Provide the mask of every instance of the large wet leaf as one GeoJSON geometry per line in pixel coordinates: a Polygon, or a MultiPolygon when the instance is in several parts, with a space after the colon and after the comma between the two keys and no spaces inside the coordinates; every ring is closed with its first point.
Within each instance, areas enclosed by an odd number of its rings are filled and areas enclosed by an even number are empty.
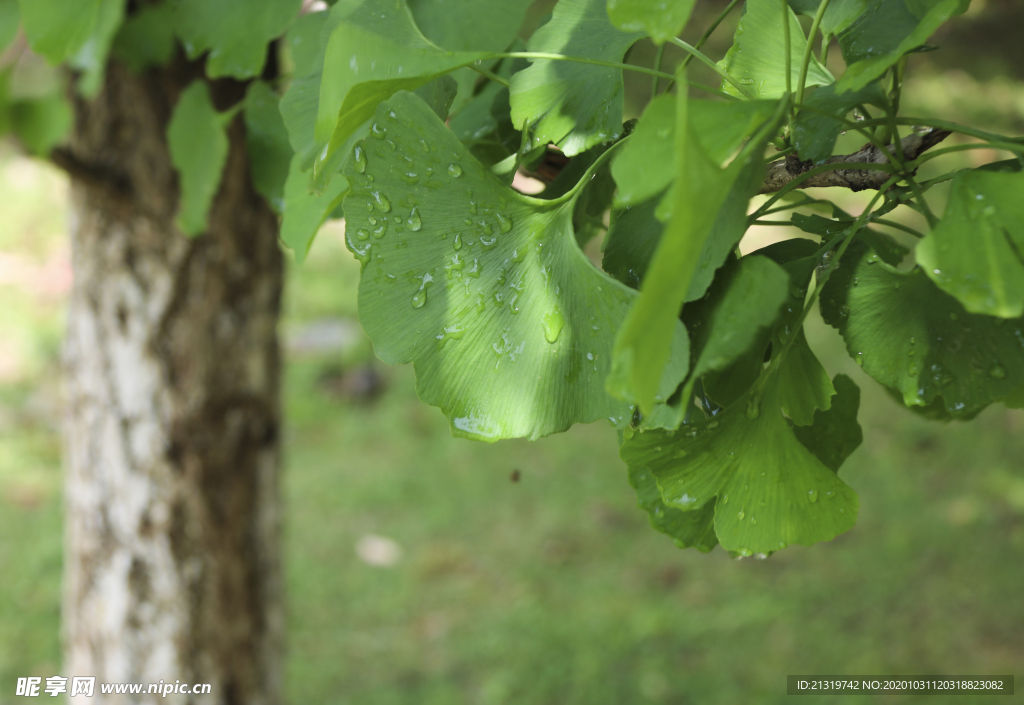
{"type": "Polygon", "coordinates": [[[934,405],[954,418],[969,418],[990,403],[1000,400],[1024,384],[1024,320],[1018,318],[1009,320],[968,313],[956,299],[939,289],[920,268],[903,273],[888,265],[864,244],[855,240],[823,290],[820,309],[825,320],[843,335],[850,355],[876,380],[899,393],[907,406],[928,407],[934,405]]]}
{"type": "Polygon", "coordinates": [[[167,129],[167,135],[172,164],[178,172],[181,193],[177,221],[179,228],[187,235],[194,236],[206,230],[208,212],[218,188],[229,149],[222,118],[214,109],[206,82],[198,80],[190,84],[182,93],[176,105],[167,129]]]}
{"type": "Polygon", "coordinates": [[[880,76],[909,52],[925,44],[929,38],[945,21],[967,9],[970,0],[869,0],[868,5],[855,21],[837,35],[844,59],[849,66],[837,84],[837,93],[861,89],[880,76]]]}
{"type": "Polygon", "coordinates": [[[302,5],[302,0],[174,0],[175,8],[174,27],[189,57],[194,58],[208,52],[205,67],[207,75],[212,78],[228,76],[241,79],[256,77],[262,71],[267,55],[267,44],[283,33],[302,5]]]}
{"type": "Polygon", "coordinates": [[[779,379],[770,377],[762,392],[754,390],[710,419],[685,425],[674,431],[653,430],[634,433],[624,441],[620,454],[632,469],[647,470],[655,477],[662,501],[668,508],[699,512],[714,500],[714,532],[724,548],[742,555],[773,552],[793,543],[806,545],[828,540],[849,529],[855,522],[858,507],[856,494],[795,437],[779,406],[779,379]]]}
{"type": "Polygon", "coordinates": [[[649,35],[655,43],[660,44],[680,33],[689,19],[695,0],[674,0],[670,2],[663,0],[607,0],[607,12],[613,24],[620,29],[627,32],[642,31],[649,35]]]}
{"type": "MultiPolygon", "coordinates": [[[[362,263],[359,299],[360,318],[380,358],[391,364],[414,362],[420,398],[446,412],[456,435],[488,440],[519,436],[538,437],[563,430],[574,423],[605,419],[628,420],[631,406],[608,396],[604,390],[614,335],[636,293],[595,268],[577,246],[571,224],[573,202],[532,199],[507,188],[479,163],[418,97],[403,91],[379,107],[368,137],[359,144],[343,175],[353,184],[344,204],[347,217],[346,237],[350,249],[362,263]]],[[[674,379],[666,379],[662,389],[674,389],[686,372],[686,333],[676,323],[674,379]]]]}
{"type": "MultiPolygon", "coordinates": [[[[583,152],[597,144],[615,139],[621,134],[623,117],[623,82],[621,69],[567,61],[536,59],[529,68],[512,76],[510,100],[514,125],[531,131],[532,137],[526,148],[551,143],[558,145],[569,156],[583,152]]],[[[528,43],[528,50],[612,62],[621,62],[627,49],[644,35],[638,32],[622,32],[609,21],[605,0],[560,0],[554,9],[551,20],[536,31],[528,43]]]]}
{"type": "MultiPolygon", "coordinates": [[[[786,49],[783,20],[783,6],[776,0],[747,0],[746,10],[737,27],[734,43],[718,65],[741,85],[746,87],[752,96],[760,98],[778,98],[786,91],[786,49]]],[[[807,40],[794,13],[786,7],[786,19],[789,23],[790,43],[791,86],[795,92],[798,83],[807,40]]],[[[812,55],[806,78],[806,86],[830,84],[834,80],[828,70],[812,55]]],[[[741,95],[731,83],[723,81],[722,89],[730,94],[741,95]]]]}
{"type": "Polygon", "coordinates": [[[1024,174],[975,171],[962,171],[955,177],[944,217],[917,247],[916,257],[923,269],[938,286],[956,298],[969,312],[1014,319],[1024,314],[1024,195],[1024,174]]]}
{"type": "Polygon", "coordinates": [[[346,145],[358,127],[371,117],[379,103],[400,90],[412,90],[445,73],[489,57],[487,52],[445,51],[427,40],[417,27],[404,0],[365,0],[361,3],[340,5],[332,11],[339,21],[332,29],[326,46],[315,133],[318,148],[322,149],[314,165],[314,171],[321,186],[331,178],[349,152],[346,145]]]}

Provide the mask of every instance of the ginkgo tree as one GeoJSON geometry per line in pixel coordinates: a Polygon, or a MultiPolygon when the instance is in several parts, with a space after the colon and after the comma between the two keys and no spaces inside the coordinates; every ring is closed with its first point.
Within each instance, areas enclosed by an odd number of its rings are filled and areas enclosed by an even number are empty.
{"type": "Polygon", "coordinates": [[[932,116],[903,114],[900,101],[909,54],[927,50],[935,29],[968,9],[969,0],[731,0],[694,45],[683,40],[696,0],[558,0],[533,33],[522,34],[527,0],[0,0],[0,128],[71,173],[74,183],[76,280],[69,319],[69,585],[65,607],[71,663],[94,665],[109,680],[158,680],[169,662],[234,702],[276,702],[280,696],[280,566],[277,558],[278,356],[275,334],[282,267],[278,237],[301,263],[326,219],[345,217],[347,246],[360,265],[359,316],[382,361],[414,364],[420,398],[447,415],[454,435],[483,441],[551,435],[578,423],[605,421],[618,431],[630,481],[653,526],[682,546],[747,556],[831,539],[855,524],[859,499],[837,473],[861,441],[858,386],[844,374],[829,378],[803,333],[809,315],[836,327],[857,364],[910,410],[941,421],[969,420],[990,404],[1024,405],[1024,236],[1022,138],[993,134],[932,116]],[[805,235],[742,255],[737,245],[750,227],[783,223],[805,235]],[[624,71],[647,77],[653,90],[638,119],[625,120],[624,71]],[[949,152],[981,148],[1012,157],[974,169],[935,168],[949,152]],[[36,84],[35,55],[65,68],[71,88],[36,84]],[[735,39],[722,57],[705,54],[708,38],[733,14],[735,39]],[[871,194],[866,207],[852,215],[827,197],[850,189],[871,194]],[[529,196],[513,186],[522,172],[542,178],[545,190],[529,196]],[[114,617],[98,609],[119,588],[129,599],[114,617]],[[659,47],[651,64],[630,50],[641,41],[659,47]],[[687,57],[670,73],[663,68],[669,45],[687,57]],[[717,77],[714,86],[691,80],[695,62],[717,77]],[[863,138],[852,154],[836,149],[845,133],[863,138]],[[583,250],[597,238],[604,258],[596,267],[583,250]]]}

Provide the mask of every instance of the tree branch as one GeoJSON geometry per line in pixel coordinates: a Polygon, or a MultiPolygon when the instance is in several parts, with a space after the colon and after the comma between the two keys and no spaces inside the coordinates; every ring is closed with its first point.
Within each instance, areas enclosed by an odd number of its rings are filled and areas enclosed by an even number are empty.
{"type": "MultiPolygon", "coordinates": [[[[848,169],[836,169],[815,174],[799,183],[795,188],[828,187],[841,187],[856,191],[879,188],[893,175],[889,172],[855,167],[848,169]]],[[[760,194],[773,193],[781,189],[816,166],[810,161],[802,161],[793,154],[768,165],[768,173],[759,191],[760,194]]],[[[903,154],[906,162],[914,160],[922,153],[943,141],[952,132],[936,129],[923,134],[911,134],[901,140],[903,154]]],[[[867,144],[860,151],[847,155],[838,155],[828,158],[823,164],[847,164],[853,165],[888,164],[887,157],[873,144],[867,144]]]]}

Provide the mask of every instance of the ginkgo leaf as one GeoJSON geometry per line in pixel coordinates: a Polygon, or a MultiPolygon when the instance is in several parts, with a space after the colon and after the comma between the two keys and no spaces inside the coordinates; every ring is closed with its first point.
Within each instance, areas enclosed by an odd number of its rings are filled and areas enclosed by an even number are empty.
{"type": "Polygon", "coordinates": [[[346,145],[357,128],[372,116],[378,104],[397,92],[412,90],[443,74],[492,56],[486,52],[446,51],[428,41],[416,26],[405,0],[365,0],[356,6],[337,6],[331,14],[339,13],[326,45],[315,132],[319,152],[314,165],[314,175],[321,188],[338,171],[350,150],[346,145]]]}
{"type": "Polygon", "coordinates": [[[799,441],[830,469],[837,473],[844,462],[863,441],[863,432],[857,421],[860,398],[860,389],[847,375],[837,374],[832,382],[836,392],[829,410],[816,410],[812,424],[803,426],[794,426],[793,431],[799,441]]]}
{"type": "Polygon", "coordinates": [[[802,160],[809,160],[817,164],[824,162],[832,153],[838,136],[848,128],[841,120],[851,109],[860,104],[885,105],[885,96],[878,83],[873,83],[860,90],[837,95],[835,84],[819,87],[806,98],[793,124],[793,141],[802,160]]]}
{"type": "Polygon", "coordinates": [[[920,243],[916,250],[917,260],[928,276],[942,289],[957,298],[968,312],[1006,318],[1017,318],[1024,314],[1024,205],[1021,200],[1024,189],[1024,174],[975,171],[961,171],[954,179],[944,217],[920,243]]]}
{"type": "Polygon", "coordinates": [[[673,0],[669,3],[664,0],[607,0],[607,10],[609,17],[614,25],[625,32],[645,32],[656,44],[660,44],[680,33],[689,19],[695,0],[673,0]]]}
{"type": "Polygon", "coordinates": [[[294,152],[300,156],[301,170],[307,170],[312,167],[318,150],[314,133],[318,110],[320,86],[322,81],[325,49],[330,30],[338,23],[342,8],[337,7],[329,12],[316,12],[301,16],[289,29],[285,38],[294,62],[294,75],[280,103],[280,110],[294,152]]]}
{"type": "MultiPolygon", "coordinates": [[[[566,429],[570,424],[606,418],[619,423],[631,417],[631,406],[608,396],[603,386],[610,364],[613,337],[637,293],[596,269],[577,246],[571,226],[574,199],[544,200],[526,197],[506,187],[478,162],[417,96],[401,91],[379,107],[368,135],[343,172],[353,186],[344,203],[347,218],[346,237],[350,249],[362,263],[359,297],[360,318],[381,360],[393,364],[414,362],[419,397],[445,411],[456,435],[486,440],[522,436],[535,438],[566,429]]],[[[688,364],[685,332],[676,323],[675,379],[666,379],[664,388],[676,388],[688,364]]]]}
{"type": "Polygon", "coordinates": [[[275,212],[282,213],[284,208],[284,188],[293,154],[286,129],[278,108],[279,98],[269,85],[261,81],[253,81],[247,91],[244,108],[247,150],[252,181],[257,191],[265,197],[275,212]]]}
{"type": "Polygon", "coordinates": [[[153,5],[147,4],[125,19],[115,38],[111,49],[113,54],[135,72],[140,72],[149,67],[161,65],[169,62],[175,49],[176,43],[173,26],[174,7],[169,2],[153,5]]]}
{"type": "MultiPolygon", "coordinates": [[[[819,29],[823,37],[831,37],[847,28],[851,24],[861,15],[868,6],[869,0],[831,0],[822,17],[819,29]]],[[[817,14],[821,0],[789,0],[789,4],[795,12],[813,17],[817,14]]]]}
{"type": "Polygon", "coordinates": [[[884,262],[864,244],[855,240],[827,283],[821,295],[821,313],[826,322],[837,328],[844,338],[850,355],[877,381],[899,393],[907,406],[927,407],[935,403],[953,418],[968,418],[994,401],[999,401],[1024,384],[1024,320],[1018,318],[1009,320],[968,313],[956,299],[939,289],[920,268],[902,273],[884,262]]]}
{"type": "Polygon", "coordinates": [[[309,188],[308,174],[302,171],[302,157],[296,153],[292,159],[284,189],[284,207],[280,235],[282,242],[293,251],[297,262],[303,262],[320,227],[331,214],[337,209],[349,187],[348,181],[340,176],[332,180],[322,192],[312,192],[309,188]]]}
{"type": "Polygon", "coordinates": [[[643,280],[638,298],[617,336],[613,372],[608,381],[608,390],[621,398],[634,400],[645,415],[651,414],[659,381],[668,356],[670,324],[678,316],[683,304],[694,291],[695,281],[703,284],[696,296],[700,296],[734,243],[728,244],[717,260],[709,255],[709,242],[717,249],[726,238],[709,238],[721,222],[724,231],[736,233],[737,241],[746,225],[746,205],[762,177],[760,155],[767,130],[724,170],[708,156],[688,120],[688,100],[684,91],[679,93],[675,109],[674,180],[659,209],[670,212],[671,216],[643,280]]]}
{"type": "MultiPolygon", "coordinates": [[[[534,59],[530,67],[512,77],[510,102],[515,126],[532,133],[525,149],[549,143],[557,144],[566,155],[574,156],[595,145],[615,139],[621,134],[623,117],[623,86],[621,69],[569,61],[534,59]]],[[[606,0],[560,0],[554,9],[551,20],[536,31],[527,44],[531,52],[554,53],[609,62],[621,62],[627,49],[644,35],[638,32],[623,32],[611,24],[606,8],[606,0]]]]}
{"type": "Polygon", "coordinates": [[[709,290],[708,296],[688,305],[683,311],[683,320],[687,321],[691,339],[691,355],[694,359],[690,379],[682,394],[683,398],[689,398],[692,386],[699,377],[712,370],[723,370],[751,348],[758,337],[759,331],[772,325],[789,294],[790,277],[784,269],[766,256],[746,256],[722,269],[709,290]]]}
{"type": "Polygon", "coordinates": [[[714,499],[714,531],[723,548],[744,555],[773,552],[793,543],[807,545],[831,539],[854,526],[858,507],[856,494],[796,438],[779,408],[779,378],[769,377],[763,390],[753,390],[735,404],[707,420],[684,425],[675,431],[653,430],[628,434],[619,453],[631,469],[647,470],[655,477],[661,498],[667,507],[683,511],[701,511],[714,499]]]}
{"type": "Polygon", "coordinates": [[[167,129],[167,137],[172,163],[179,174],[180,200],[177,223],[182,232],[192,237],[206,230],[207,215],[221,180],[223,169],[228,155],[229,145],[222,120],[212,105],[207,84],[201,80],[192,82],[182,93],[176,105],[167,129]]]}
{"type": "MultiPolygon", "coordinates": [[[[755,98],[778,98],[786,91],[786,49],[783,20],[783,11],[790,28],[790,83],[794,91],[798,85],[807,40],[793,11],[776,0],[747,0],[745,14],[741,17],[732,46],[718,65],[741,85],[746,86],[755,98]]],[[[806,86],[830,84],[834,81],[832,75],[812,54],[806,77],[806,86]]],[[[722,90],[739,97],[740,92],[729,82],[723,81],[722,90]]]]}
{"type": "MultiPolygon", "coordinates": [[[[827,242],[846,233],[853,224],[855,218],[833,206],[833,214],[836,219],[829,219],[816,215],[792,214],[791,221],[794,226],[805,232],[821,236],[827,242]]],[[[871,247],[882,260],[895,267],[899,265],[909,253],[908,249],[897,242],[889,236],[869,228],[861,228],[854,237],[871,247]]]]}
{"type": "Polygon", "coordinates": [[[204,68],[208,77],[213,78],[228,76],[241,79],[257,77],[262,70],[267,56],[267,43],[284,33],[289,23],[297,16],[303,0],[173,0],[175,5],[174,26],[189,58],[196,58],[209,51],[204,68]]]}
{"type": "Polygon", "coordinates": [[[25,33],[33,50],[43,56],[52,63],[67,61],[70,66],[84,72],[78,88],[88,97],[94,96],[99,89],[111,43],[124,17],[125,3],[121,0],[22,0],[21,5],[21,18],[25,33]]]}
{"type": "Polygon", "coordinates": [[[677,546],[684,548],[695,547],[702,552],[710,552],[719,542],[714,532],[714,518],[715,502],[714,498],[698,510],[684,511],[668,506],[663,502],[653,475],[644,467],[637,465],[629,467],[629,481],[637,493],[637,505],[647,513],[651,526],[656,530],[672,537],[677,546]]]}
{"type": "Polygon", "coordinates": [[[971,0],[869,0],[866,7],[853,22],[837,35],[847,68],[837,85],[837,93],[861,89],[880,76],[909,52],[923,45],[940,26],[953,16],[965,12],[971,0]]]}

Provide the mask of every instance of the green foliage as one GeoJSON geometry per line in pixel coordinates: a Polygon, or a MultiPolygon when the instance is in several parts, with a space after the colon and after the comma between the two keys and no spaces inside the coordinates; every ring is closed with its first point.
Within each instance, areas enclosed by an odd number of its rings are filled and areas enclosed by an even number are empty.
{"type": "MultiPolygon", "coordinates": [[[[171,61],[176,41],[204,64],[205,78],[188,86],[174,110],[167,134],[181,189],[179,224],[191,236],[202,232],[227,154],[226,122],[242,120],[254,186],[282,216],[281,239],[301,262],[326,219],[347,215],[346,245],[360,262],[359,315],[379,357],[390,364],[413,362],[420,399],[443,410],[454,434],[476,439],[535,438],[603,418],[621,430],[630,481],[654,528],[685,546],[747,555],[830,539],[853,525],[858,500],[837,473],[863,438],[857,420],[861,392],[847,376],[827,374],[804,329],[817,304],[864,370],[907,407],[928,418],[968,420],[993,403],[1024,404],[1024,212],[1019,204],[1024,140],[957,125],[943,116],[903,115],[900,106],[907,54],[926,49],[936,28],[968,7],[967,0],[746,0],[729,50],[712,59],[704,43],[734,5],[709,27],[688,28],[693,1],[559,0],[537,30],[526,0],[343,0],[299,17],[300,0],[166,0],[125,14],[121,0],[74,0],[74,8],[24,0],[21,21],[34,51],[79,71],[78,90],[88,95],[98,89],[109,50],[136,72],[171,61]],[[833,171],[833,186],[863,187],[848,178],[851,171],[879,176],[856,218],[821,194],[796,197],[792,190],[833,171]],[[983,145],[1018,157],[957,174],[932,158],[983,145]],[[791,224],[809,236],[748,252],[737,247],[751,227],[791,224]],[[219,115],[211,105],[206,81],[218,76],[249,81],[245,101],[219,115]],[[689,55],[673,76],[629,49],[642,40],[675,44],[689,55]],[[629,107],[640,119],[626,121],[624,70],[654,78],[650,102],[629,107]],[[689,82],[686,64],[693,59],[722,78],[720,90],[689,82]],[[542,193],[528,197],[512,187],[523,172],[547,181],[542,193]],[[835,153],[855,143],[875,145],[873,164],[849,163],[860,155],[835,153]],[[824,58],[834,38],[846,64],[831,75],[824,58]],[[948,132],[958,132],[980,143],[935,147],[948,132]],[[256,81],[270,55],[287,74],[256,81]],[[694,47],[676,38],[684,30],[707,30],[694,47]],[[588,243],[603,236],[600,268],[588,243]]],[[[54,96],[15,96],[0,73],[0,124],[42,154],[67,130],[67,107],[54,96]]],[[[9,41],[17,7],[0,0],[0,45],[9,41]]]]}
{"type": "Polygon", "coordinates": [[[207,85],[200,80],[189,85],[181,95],[168,126],[167,135],[172,164],[178,172],[181,195],[177,223],[182,232],[192,237],[205,230],[208,212],[219,185],[228,153],[229,145],[222,118],[213,107],[207,85]]]}
{"type": "MultiPolygon", "coordinates": [[[[770,99],[781,97],[789,85],[796,86],[799,80],[802,60],[807,41],[794,13],[790,10],[785,17],[789,27],[788,44],[781,19],[783,8],[778,0],[748,0],[746,10],[737,28],[734,43],[719,66],[753,97],[770,99]],[[786,66],[790,67],[790,83],[786,83],[786,66]]],[[[806,85],[826,85],[834,80],[826,68],[812,54],[806,85]]],[[[738,89],[726,81],[721,88],[732,95],[741,95],[738,89]]]]}
{"type": "MultiPolygon", "coordinates": [[[[524,145],[525,149],[553,143],[569,156],[581,153],[595,145],[616,139],[622,132],[623,98],[622,70],[614,67],[549,59],[535,59],[529,68],[513,75],[510,100],[512,120],[517,127],[529,129],[531,136],[524,145]]],[[[620,62],[627,49],[643,36],[640,32],[623,32],[610,23],[604,0],[562,0],[556,5],[550,20],[533,35],[526,45],[530,51],[565,55],[603,62],[620,62]]]]}
{"type": "Polygon", "coordinates": [[[267,56],[267,42],[281,35],[300,9],[301,0],[171,0],[174,5],[174,28],[189,57],[194,58],[208,52],[205,64],[207,75],[212,78],[229,77],[244,79],[258,76],[262,70],[267,56]]]}

